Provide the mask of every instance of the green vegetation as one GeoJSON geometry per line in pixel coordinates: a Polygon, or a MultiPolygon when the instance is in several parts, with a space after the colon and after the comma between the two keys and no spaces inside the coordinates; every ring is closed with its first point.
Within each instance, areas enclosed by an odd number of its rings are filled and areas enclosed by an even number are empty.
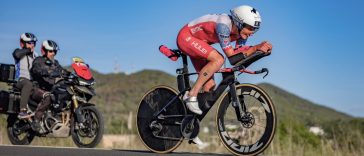
{"type": "Polygon", "coordinates": [[[309,132],[307,126],[301,123],[294,120],[282,120],[278,122],[277,131],[274,139],[271,145],[265,153],[279,155],[296,155],[300,156],[323,155],[333,155],[337,156],[354,155],[363,155],[364,153],[363,146],[364,148],[364,127],[364,119],[350,119],[348,120],[334,120],[330,122],[323,124],[326,126],[323,127],[325,134],[321,136],[314,135],[313,133],[309,132]]]}
{"type": "MultiPolygon", "coordinates": [[[[137,107],[139,102],[146,91],[150,89],[154,86],[161,85],[165,85],[176,86],[175,78],[172,76],[164,72],[151,70],[144,70],[139,72],[128,75],[123,73],[117,74],[109,74],[105,75],[95,72],[94,71],[94,76],[96,80],[96,90],[97,96],[92,99],[91,102],[96,104],[98,108],[100,108],[103,113],[104,111],[104,118],[106,131],[104,132],[109,133],[118,134],[122,132],[127,133],[132,133],[126,128],[127,124],[127,120],[130,112],[136,114],[137,107]]],[[[134,128],[133,132],[136,132],[136,129],[134,128]]]]}
{"type": "Polygon", "coordinates": [[[279,120],[284,119],[293,119],[297,121],[306,125],[313,126],[327,122],[340,119],[343,120],[351,119],[352,117],[343,113],[339,112],[327,107],[315,104],[307,100],[301,98],[293,94],[283,90],[271,84],[264,83],[259,85],[262,88],[266,91],[273,101],[275,105],[279,120]]]}

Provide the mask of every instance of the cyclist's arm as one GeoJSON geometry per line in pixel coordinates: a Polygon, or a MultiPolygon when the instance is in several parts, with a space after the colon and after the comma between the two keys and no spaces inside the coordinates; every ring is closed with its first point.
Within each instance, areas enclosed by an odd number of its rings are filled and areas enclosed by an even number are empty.
{"type": "Polygon", "coordinates": [[[251,55],[257,51],[257,47],[255,46],[250,46],[250,48],[248,48],[245,52],[244,50],[244,54],[247,56],[250,56],[251,55]]]}
{"type": "MultiPolygon", "coordinates": [[[[227,57],[231,57],[239,53],[244,54],[242,55],[248,56],[255,52],[256,50],[256,48],[249,48],[246,46],[244,46],[246,42],[246,40],[242,39],[241,38],[236,41],[236,45],[235,47],[236,49],[239,48],[239,50],[234,50],[234,49],[231,44],[230,40],[230,36],[231,30],[228,25],[229,25],[224,18],[223,16],[217,24],[216,29],[216,30],[220,45],[227,57]]],[[[240,56],[243,57],[245,56],[240,56]]]]}
{"type": "Polygon", "coordinates": [[[216,29],[218,30],[216,30],[218,37],[220,45],[228,58],[229,61],[231,65],[234,65],[243,59],[247,57],[246,56],[243,52],[244,51],[235,50],[232,48],[230,40],[230,32],[231,32],[228,26],[228,25],[222,23],[218,23],[216,29]]]}
{"type": "Polygon", "coordinates": [[[234,51],[231,45],[230,38],[230,32],[231,32],[228,26],[229,25],[227,25],[223,23],[217,23],[216,30],[220,45],[222,49],[228,58],[229,57],[234,55],[234,51]]]}
{"type": "Polygon", "coordinates": [[[26,55],[30,53],[31,53],[30,49],[16,49],[15,51],[14,49],[13,56],[15,60],[19,60],[26,55]]]}
{"type": "Polygon", "coordinates": [[[263,41],[263,42],[257,45],[253,46],[252,46],[244,53],[248,54],[246,55],[249,56],[257,51],[261,51],[266,53],[270,53],[271,49],[272,51],[272,47],[271,43],[270,43],[267,41],[263,41]]]}
{"type": "Polygon", "coordinates": [[[60,75],[63,71],[68,71],[62,67],[59,63],[58,60],[55,60],[55,62],[57,73],[58,71],[60,75]]]}
{"type": "Polygon", "coordinates": [[[235,48],[239,48],[244,46],[245,45],[247,40],[245,38],[245,40],[241,38],[240,38],[236,41],[236,45],[235,48]]]}

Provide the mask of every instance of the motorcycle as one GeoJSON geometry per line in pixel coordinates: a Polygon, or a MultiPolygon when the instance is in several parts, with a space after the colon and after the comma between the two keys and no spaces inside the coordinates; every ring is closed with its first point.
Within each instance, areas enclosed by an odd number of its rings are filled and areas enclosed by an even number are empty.
{"type": "Polygon", "coordinates": [[[35,136],[40,137],[45,137],[66,138],[71,136],[73,141],[78,147],[85,148],[92,148],[98,145],[103,136],[104,126],[103,116],[97,108],[95,104],[90,103],[91,98],[96,95],[94,88],[95,81],[87,64],[80,58],[72,58],[73,62],[71,66],[73,71],[69,73],[65,71],[59,74],[55,81],[56,82],[51,91],[51,96],[52,102],[49,107],[45,112],[40,122],[40,131],[34,131],[31,126],[34,119],[34,114],[38,104],[31,97],[28,103],[28,114],[31,114],[31,118],[23,119],[18,118],[20,103],[20,90],[15,87],[17,81],[14,78],[15,69],[14,65],[0,64],[0,81],[7,82],[10,87],[8,91],[0,90],[0,113],[8,115],[7,122],[7,132],[10,142],[15,145],[27,145],[31,143],[35,136]]]}

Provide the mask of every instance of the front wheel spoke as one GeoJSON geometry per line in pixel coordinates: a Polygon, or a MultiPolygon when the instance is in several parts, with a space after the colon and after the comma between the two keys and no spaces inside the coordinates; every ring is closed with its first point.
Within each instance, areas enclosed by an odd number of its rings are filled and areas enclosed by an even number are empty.
{"type": "Polygon", "coordinates": [[[255,120],[266,121],[268,120],[266,119],[255,118],[255,120]]]}
{"type": "Polygon", "coordinates": [[[256,126],[257,124],[257,126],[262,128],[266,128],[266,126],[258,125],[260,124],[255,123],[256,126]]]}
{"type": "Polygon", "coordinates": [[[87,108],[82,111],[82,114],[85,119],[84,125],[85,127],[77,129],[75,129],[75,138],[77,143],[83,146],[87,146],[91,144],[96,139],[98,131],[99,124],[99,120],[97,114],[91,109],[87,109],[87,108]]]}

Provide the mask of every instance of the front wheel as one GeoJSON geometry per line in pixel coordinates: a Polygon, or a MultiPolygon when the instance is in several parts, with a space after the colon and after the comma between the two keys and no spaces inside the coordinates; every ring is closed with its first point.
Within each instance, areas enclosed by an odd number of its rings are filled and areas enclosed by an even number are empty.
{"type": "Polygon", "coordinates": [[[98,144],[102,138],[104,129],[104,123],[103,118],[99,110],[94,106],[85,106],[81,108],[81,113],[85,120],[85,122],[81,124],[75,122],[76,118],[76,117],[73,118],[71,124],[71,131],[72,139],[77,146],[83,148],[92,148],[98,145],[98,144]]]}
{"type": "Polygon", "coordinates": [[[216,121],[217,119],[217,128],[219,136],[225,147],[231,152],[237,155],[257,155],[265,150],[271,142],[275,133],[276,123],[276,113],[272,102],[268,95],[261,89],[254,85],[248,84],[241,84],[236,86],[236,93],[243,108],[245,104],[246,112],[241,114],[241,119],[237,119],[236,110],[231,101],[232,97],[229,92],[224,94],[218,107],[216,121]]]}
{"type": "Polygon", "coordinates": [[[8,137],[10,141],[13,145],[28,145],[31,143],[35,136],[35,134],[32,130],[30,125],[27,121],[18,119],[19,118],[15,115],[9,115],[7,121],[8,123],[7,127],[7,131],[8,137]]]}

